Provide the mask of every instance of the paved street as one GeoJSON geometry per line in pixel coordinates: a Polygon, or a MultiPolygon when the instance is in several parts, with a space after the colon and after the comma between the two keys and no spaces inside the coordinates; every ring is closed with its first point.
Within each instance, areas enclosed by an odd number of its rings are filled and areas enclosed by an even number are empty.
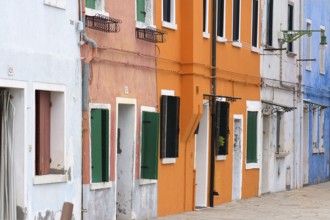
{"type": "Polygon", "coordinates": [[[330,220],[330,182],[329,182],[317,185],[305,187],[301,189],[265,195],[258,198],[254,198],[233,202],[212,208],[205,209],[198,211],[158,218],[160,220],[172,219],[179,220],[207,220],[211,219],[232,220],[240,220],[245,219],[252,220],[261,219],[259,220],[280,219],[280,220],[287,219],[312,220],[319,219],[330,220]]]}

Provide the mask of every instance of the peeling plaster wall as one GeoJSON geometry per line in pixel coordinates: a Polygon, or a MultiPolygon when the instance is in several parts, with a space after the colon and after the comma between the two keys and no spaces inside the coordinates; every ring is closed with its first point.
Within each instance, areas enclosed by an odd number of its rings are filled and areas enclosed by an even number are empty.
{"type": "MultiPolygon", "coordinates": [[[[330,56],[329,46],[325,52],[325,74],[320,74],[320,49],[319,45],[320,41],[320,33],[313,33],[311,40],[311,58],[316,58],[317,60],[311,63],[311,70],[306,70],[306,62],[303,66],[304,74],[304,92],[305,90],[304,98],[317,103],[321,103],[325,105],[330,105],[330,80],[329,76],[330,72],[329,60],[330,56]]],[[[308,149],[309,153],[308,162],[309,167],[308,172],[308,184],[315,184],[329,180],[329,149],[330,109],[325,107],[324,126],[324,153],[313,153],[312,146],[313,138],[313,112],[311,104],[308,109],[309,113],[309,123],[308,127],[309,138],[308,149]]],[[[320,30],[321,25],[325,27],[325,35],[330,37],[330,14],[329,16],[330,7],[329,2],[326,0],[311,1],[313,0],[305,0],[304,11],[304,27],[306,27],[306,19],[311,20],[311,30],[320,30]]],[[[304,57],[306,57],[306,40],[304,43],[304,57]]]]}
{"type": "Polygon", "coordinates": [[[79,35],[75,28],[78,20],[78,1],[67,1],[64,9],[47,5],[42,0],[30,2],[22,2],[15,0],[7,3],[0,9],[3,30],[5,30],[5,34],[0,35],[0,87],[10,87],[15,97],[20,99],[16,105],[21,131],[14,134],[14,139],[21,142],[15,159],[22,162],[15,164],[21,169],[17,175],[18,191],[18,219],[60,219],[63,202],[67,201],[74,204],[73,214],[75,219],[81,219],[81,119],[81,68],[79,48],[79,35]],[[35,89],[36,84],[45,86],[46,89],[59,86],[65,89],[64,112],[65,117],[64,156],[64,164],[69,180],[64,182],[38,185],[33,184],[35,173],[35,115],[34,111],[35,89]]]}
{"type": "MultiPolygon", "coordinates": [[[[293,41],[293,52],[297,55],[288,55],[285,50],[282,53],[282,81],[285,86],[282,86],[280,82],[280,55],[281,51],[277,50],[273,51],[265,51],[261,58],[261,76],[263,79],[263,84],[261,87],[261,100],[269,101],[283,105],[298,108],[292,111],[282,114],[281,125],[280,140],[281,150],[288,152],[288,155],[280,158],[276,156],[276,114],[267,114],[263,115],[264,130],[263,139],[263,153],[262,188],[262,193],[275,192],[282,191],[288,189],[302,187],[303,178],[302,163],[301,139],[300,128],[302,125],[302,119],[301,115],[302,103],[301,95],[286,86],[293,86],[297,89],[299,73],[299,66],[296,61],[299,57],[299,40],[293,41]]],[[[288,3],[294,5],[294,29],[299,31],[300,1],[295,0],[289,1],[274,1],[273,14],[273,48],[280,48],[278,37],[280,30],[287,30],[288,16],[288,3]]],[[[267,18],[267,1],[261,1],[261,46],[266,48],[267,18]]],[[[288,46],[284,43],[283,48],[288,46]]]]}

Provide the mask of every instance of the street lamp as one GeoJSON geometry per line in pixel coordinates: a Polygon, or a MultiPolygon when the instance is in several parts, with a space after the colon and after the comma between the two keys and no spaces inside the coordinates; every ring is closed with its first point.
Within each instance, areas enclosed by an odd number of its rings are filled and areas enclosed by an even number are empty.
{"type": "Polygon", "coordinates": [[[281,39],[279,39],[281,43],[281,44],[288,43],[292,42],[296,40],[302,36],[307,34],[309,37],[311,36],[313,32],[319,32],[321,33],[321,37],[320,46],[326,47],[327,45],[325,33],[325,30],[321,29],[322,30],[281,30],[281,31],[283,34],[281,39]]]}

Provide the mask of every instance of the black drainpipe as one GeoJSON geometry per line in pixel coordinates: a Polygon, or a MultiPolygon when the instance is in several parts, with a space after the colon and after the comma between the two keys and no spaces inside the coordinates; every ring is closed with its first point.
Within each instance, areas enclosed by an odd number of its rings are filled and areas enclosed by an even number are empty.
{"type": "MultiPolygon", "coordinates": [[[[211,108],[212,112],[211,117],[211,149],[210,170],[210,196],[209,194],[210,200],[210,207],[214,207],[214,184],[215,164],[215,154],[216,140],[215,142],[216,135],[216,131],[215,116],[216,112],[215,103],[216,105],[215,98],[211,95],[211,108]]],[[[216,96],[216,0],[213,0],[212,5],[212,56],[212,62],[211,67],[212,65],[211,74],[211,94],[216,96]]]]}

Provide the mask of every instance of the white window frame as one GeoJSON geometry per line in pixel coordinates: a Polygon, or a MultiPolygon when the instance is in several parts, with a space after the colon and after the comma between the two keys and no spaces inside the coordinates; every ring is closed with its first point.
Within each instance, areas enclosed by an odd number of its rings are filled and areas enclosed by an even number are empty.
{"type": "Polygon", "coordinates": [[[313,153],[317,153],[319,152],[318,137],[319,120],[319,106],[313,104],[312,109],[312,151],[313,153]]]}
{"type": "MultiPolygon", "coordinates": [[[[232,37],[233,43],[232,41],[232,46],[240,48],[242,48],[241,37],[241,21],[242,17],[241,19],[242,9],[241,11],[242,4],[242,0],[238,0],[240,5],[239,12],[239,28],[238,26],[239,31],[238,40],[236,41],[233,40],[233,32],[234,24],[232,24],[232,37]]],[[[234,5],[233,3],[232,6],[232,22],[234,19],[234,5]]],[[[234,3],[234,0],[232,2],[234,3]]]]}
{"type": "Polygon", "coordinates": [[[205,24],[202,25],[205,25],[205,32],[203,29],[203,37],[206,38],[210,38],[209,27],[208,29],[209,19],[209,0],[205,0],[206,2],[206,6],[205,10],[203,7],[203,15],[204,13],[204,9],[205,11],[205,24]]]}
{"type": "Polygon", "coordinates": [[[162,5],[161,11],[162,15],[162,26],[169,29],[176,30],[177,30],[176,17],[176,0],[170,0],[171,2],[171,20],[170,22],[164,21],[163,10],[163,0],[161,1],[162,5]]]}
{"type": "MultiPolygon", "coordinates": [[[[105,0],[95,0],[95,9],[92,9],[85,7],[85,14],[91,16],[95,16],[97,14],[106,15],[104,16],[109,16],[109,13],[105,11],[105,0]]],[[[84,1],[86,0],[82,0],[84,1]]]]}
{"type": "Polygon", "coordinates": [[[112,181],[110,180],[111,166],[111,106],[110,104],[98,103],[90,103],[89,106],[89,146],[90,158],[89,156],[90,164],[90,190],[95,190],[100,189],[111,188],[112,186],[112,181]],[[109,168],[108,166],[109,171],[108,176],[109,174],[109,181],[107,182],[92,183],[92,171],[91,167],[92,161],[92,152],[91,133],[91,110],[93,109],[104,109],[109,111],[109,156],[109,168]]]}
{"type": "Polygon", "coordinates": [[[65,9],[66,7],[66,0],[44,0],[44,4],[47,5],[62,9],[65,9]]]}
{"type": "Polygon", "coordinates": [[[253,46],[252,44],[253,38],[253,17],[254,13],[253,15],[254,10],[253,5],[253,0],[251,0],[252,4],[251,17],[251,22],[252,20],[251,25],[251,51],[259,53],[260,52],[259,49],[259,25],[260,27],[259,23],[260,9],[260,0],[258,0],[258,4],[257,8],[258,6],[257,22],[257,34],[256,32],[257,38],[257,43],[256,41],[257,46],[253,46]]]}
{"type": "MultiPolygon", "coordinates": [[[[170,158],[166,157],[168,158],[162,158],[161,160],[163,165],[164,164],[175,164],[176,162],[176,158],[170,158]]],[[[161,90],[161,95],[174,96],[175,96],[175,91],[173,90],[161,90]]]]}
{"type": "MultiPolygon", "coordinates": [[[[321,45],[320,45],[319,49],[320,57],[319,70],[320,68],[320,74],[324,75],[325,73],[325,46],[321,45]]],[[[321,25],[320,28],[322,31],[323,29],[325,33],[325,26],[321,25]]]]}
{"type": "Polygon", "coordinates": [[[156,26],[154,24],[154,0],[145,0],[145,7],[146,7],[145,11],[146,11],[145,22],[138,21],[137,18],[137,9],[136,11],[137,5],[137,1],[135,0],[135,11],[136,27],[139,28],[145,28],[149,26],[150,27],[156,28],[156,26]],[[147,10],[148,8],[151,10],[147,10]],[[149,7],[147,6],[148,4],[149,6],[149,7]]]}
{"type": "MultiPolygon", "coordinates": [[[[60,156],[62,161],[61,167],[65,172],[66,170],[66,134],[66,121],[67,123],[66,116],[66,87],[63,85],[58,85],[43,83],[34,83],[33,88],[33,95],[35,98],[35,95],[36,91],[40,90],[47,91],[55,93],[63,93],[63,133],[62,135],[58,133],[55,134],[51,132],[51,137],[55,135],[58,137],[56,139],[60,138],[64,139],[59,142],[63,143],[56,146],[56,154],[60,153],[63,156],[60,156]],[[62,144],[62,148],[60,151],[59,148],[62,144]]],[[[69,181],[68,174],[52,174],[52,173],[44,175],[36,175],[34,172],[33,183],[35,185],[43,184],[58,183],[65,182],[69,181]]],[[[35,105],[33,105],[32,110],[33,108],[34,116],[34,122],[36,117],[36,112],[35,105]]],[[[50,150],[52,156],[52,149],[54,149],[53,143],[52,145],[51,143],[50,150]]],[[[36,136],[35,129],[35,122],[34,124],[34,141],[36,136]]],[[[34,142],[34,144],[34,155],[36,155],[35,153],[36,147],[34,142]]],[[[56,123],[55,128],[59,125],[56,123]]],[[[34,102],[34,104],[36,100],[33,97],[34,102]]],[[[54,125],[55,124],[52,125],[51,123],[51,129],[54,125]]]]}
{"type": "MultiPolygon", "coordinates": [[[[224,12],[223,17],[224,15],[223,22],[223,35],[222,37],[217,35],[216,33],[216,38],[218,42],[222,42],[223,43],[227,42],[226,36],[225,32],[226,34],[226,6],[227,0],[223,0],[224,2],[224,12]]],[[[216,11],[216,32],[218,32],[218,22],[219,18],[218,20],[219,13],[218,8],[219,0],[215,1],[217,2],[216,11]]]]}
{"type": "MultiPolygon", "coordinates": [[[[312,55],[312,37],[307,35],[306,42],[306,59],[311,59],[312,55]]],[[[312,21],[310,19],[306,19],[306,30],[311,30],[312,28],[312,21]]],[[[306,64],[306,70],[308,71],[312,71],[312,63],[311,61],[307,61],[306,64]]]]}
{"type": "Polygon", "coordinates": [[[320,110],[319,123],[319,153],[323,153],[325,152],[324,143],[324,134],[325,118],[325,112],[323,107],[320,107],[319,112],[320,110]]]}
{"type": "MultiPolygon", "coordinates": [[[[257,134],[258,134],[260,130],[261,132],[262,130],[261,109],[262,105],[260,102],[261,101],[247,101],[246,119],[245,128],[246,133],[247,131],[247,115],[249,111],[258,112],[257,119],[257,134]]],[[[262,135],[258,135],[257,136],[257,162],[255,163],[247,163],[245,155],[245,168],[246,170],[253,169],[260,169],[261,167],[262,159],[261,161],[262,153],[261,145],[262,141],[262,135]]],[[[245,147],[244,148],[245,152],[247,152],[247,143],[245,143],[245,147]]]]}
{"type": "MultiPolygon", "coordinates": [[[[292,6],[292,10],[293,8],[292,13],[293,13],[292,18],[292,27],[293,25],[292,30],[296,29],[295,28],[295,17],[294,17],[296,13],[295,13],[294,9],[295,11],[295,6],[294,2],[290,1],[289,1],[287,5],[287,10],[290,10],[289,9],[289,5],[292,6]]],[[[287,44],[287,50],[288,54],[295,55],[294,50],[295,52],[295,47],[294,42],[295,41],[291,42],[290,43],[292,43],[292,51],[289,51],[289,45],[289,41],[287,44]]],[[[287,25],[287,30],[289,30],[288,23],[287,25]]],[[[287,17],[287,18],[289,22],[289,17],[287,17]]],[[[288,11],[287,11],[287,15],[288,15],[288,11]]]]}

